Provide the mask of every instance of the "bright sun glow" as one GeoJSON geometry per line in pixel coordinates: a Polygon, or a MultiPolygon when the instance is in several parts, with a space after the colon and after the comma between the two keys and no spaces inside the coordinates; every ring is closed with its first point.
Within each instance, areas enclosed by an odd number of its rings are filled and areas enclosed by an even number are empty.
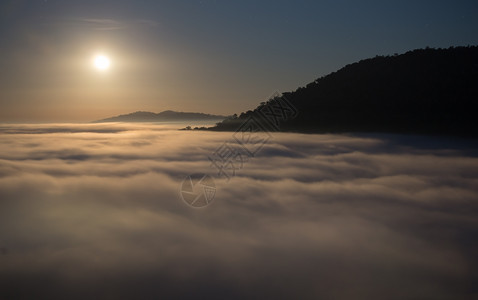
{"type": "Polygon", "coordinates": [[[101,55],[97,55],[94,59],[94,65],[97,69],[102,71],[107,70],[110,66],[111,63],[109,58],[107,56],[101,55]]]}

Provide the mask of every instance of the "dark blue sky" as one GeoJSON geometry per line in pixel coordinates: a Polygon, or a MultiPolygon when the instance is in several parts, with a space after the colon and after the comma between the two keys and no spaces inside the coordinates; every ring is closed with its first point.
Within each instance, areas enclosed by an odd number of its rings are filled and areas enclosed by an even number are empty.
{"type": "Polygon", "coordinates": [[[0,114],[0,121],[25,120],[39,121],[50,120],[88,120],[113,114],[141,110],[159,111],[168,109],[230,114],[252,108],[275,91],[293,90],[348,64],[369,57],[405,52],[413,49],[427,47],[443,47],[478,44],[478,1],[472,1],[173,1],[66,1],[7,1],[0,3],[0,66],[2,70],[0,88],[0,101],[4,108],[0,114]],[[113,64],[109,74],[99,75],[89,69],[88,61],[97,50],[111,56],[113,64]]]}

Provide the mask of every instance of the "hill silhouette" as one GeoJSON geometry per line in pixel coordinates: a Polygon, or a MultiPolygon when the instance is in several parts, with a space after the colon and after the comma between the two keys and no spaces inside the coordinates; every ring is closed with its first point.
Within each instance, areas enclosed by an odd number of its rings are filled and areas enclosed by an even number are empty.
{"type": "MultiPolygon", "coordinates": [[[[296,110],[297,118],[283,118],[278,129],[284,131],[325,133],[330,132],[376,132],[463,135],[478,136],[478,123],[475,115],[478,101],[478,46],[452,47],[446,49],[433,49],[429,48],[410,51],[400,55],[386,56],[378,56],[348,65],[337,71],[322,77],[292,92],[282,93],[283,98],[296,110]]],[[[261,103],[256,109],[229,117],[208,130],[234,131],[249,118],[259,119],[261,112],[277,112],[280,96],[261,103]]]]}
{"type": "Polygon", "coordinates": [[[100,120],[94,121],[94,123],[115,122],[150,122],[193,121],[203,121],[208,120],[215,121],[222,120],[226,118],[225,116],[206,114],[202,113],[188,112],[179,112],[168,110],[158,113],[149,112],[143,111],[139,111],[127,114],[112,117],[100,120]]]}

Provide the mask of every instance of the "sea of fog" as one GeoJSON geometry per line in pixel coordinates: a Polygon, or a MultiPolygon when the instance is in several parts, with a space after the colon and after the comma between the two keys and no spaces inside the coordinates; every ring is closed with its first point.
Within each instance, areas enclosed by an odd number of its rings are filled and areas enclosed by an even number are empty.
{"type": "Polygon", "coordinates": [[[0,299],[158,299],[162,298],[247,299],[478,299],[478,157],[476,141],[452,138],[393,135],[314,135],[271,132],[263,139],[256,137],[254,153],[239,150],[238,135],[230,132],[177,131],[188,124],[148,124],[105,123],[97,124],[0,124],[0,299]],[[184,179],[191,174],[209,174],[214,183],[215,191],[208,206],[196,209],[184,200],[184,179]],[[212,163],[215,158],[231,159],[236,159],[222,170],[212,163]]]}

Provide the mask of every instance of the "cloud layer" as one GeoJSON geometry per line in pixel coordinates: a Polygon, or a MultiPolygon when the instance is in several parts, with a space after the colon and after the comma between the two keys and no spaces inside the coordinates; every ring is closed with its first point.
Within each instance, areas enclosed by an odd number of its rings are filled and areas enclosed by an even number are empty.
{"type": "Polygon", "coordinates": [[[464,140],[399,136],[310,135],[274,133],[272,139],[229,180],[214,177],[217,188],[215,202],[205,209],[192,209],[179,198],[180,183],[186,175],[194,173],[216,174],[207,157],[226,141],[232,141],[232,133],[177,131],[168,126],[113,124],[49,124],[45,125],[2,125],[0,131],[0,292],[8,298],[27,298],[114,299],[118,298],[153,299],[161,297],[231,299],[256,298],[343,299],[472,299],[477,296],[478,210],[478,163],[476,143],[464,140]]]}

